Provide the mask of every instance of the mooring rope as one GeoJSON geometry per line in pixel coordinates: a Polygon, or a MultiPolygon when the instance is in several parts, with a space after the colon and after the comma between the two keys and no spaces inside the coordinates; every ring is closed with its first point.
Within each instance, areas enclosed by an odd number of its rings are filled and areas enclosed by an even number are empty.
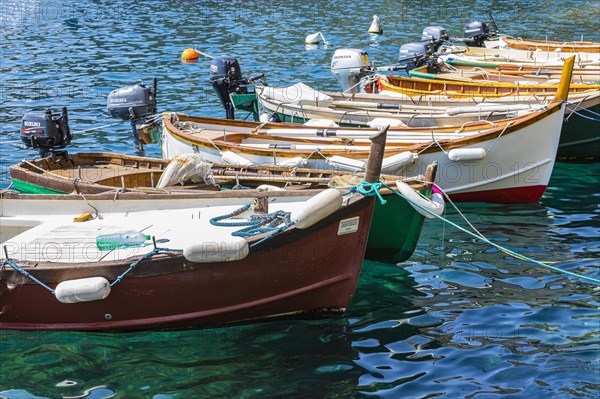
{"type": "Polygon", "coordinates": [[[356,191],[363,192],[370,196],[376,195],[381,199],[380,189],[384,187],[407,201],[412,205],[417,207],[423,210],[448,224],[473,237],[481,240],[505,253],[518,259],[528,261],[541,267],[550,269],[560,273],[569,275],[593,282],[600,285],[600,279],[595,278],[572,272],[541,262],[511,250],[493,242],[485,237],[478,235],[431,211],[412,201],[393,188],[381,182],[369,183],[363,181],[360,186],[356,186],[356,191]]]}

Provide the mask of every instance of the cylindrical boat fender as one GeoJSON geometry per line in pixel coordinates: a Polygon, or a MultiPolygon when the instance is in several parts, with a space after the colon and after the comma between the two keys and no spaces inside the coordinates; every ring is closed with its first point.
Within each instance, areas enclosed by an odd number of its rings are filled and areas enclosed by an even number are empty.
{"type": "Polygon", "coordinates": [[[327,189],[307,200],[301,209],[296,211],[292,211],[291,216],[291,220],[298,229],[305,229],[311,226],[335,212],[341,207],[343,199],[342,198],[342,194],[337,189],[327,189]]]}
{"type": "Polygon", "coordinates": [[[229,151],[226,151],[221,153],[221,157],[224,162],[230,164],[244,166],[253,166],[254,164],[255,163],[242,156],[233,152],[229,151]]]}
{"type": "Polygon", "coordinates": [[[332,120],[327,119],[323,119],[313,118],[315,119],[310,119],[306,122],[303,124],[306,126],[327,127],[339,127],[339,125],[332,120]]]}
{"type": "Polygon", "coordinates": [[[327,164],[331,166],[333,169],[337,169],[350,171],[355,172],[360,172],[365,170],[366,165],[365,161],[357,160],[336,155],[326,159],[327,164]]]}
{"type": "Polygon", "coordinates": [[[295,157],[288,159],[284,159],[278,162],[279,167],[280,166],[295,167],[300,167],[304,166],[307,161],[304,158],[300,157],[295,157]]]}
{"type": "Polygon", "coordinates": [[[481,148],[459,148],[450,150],[448,154],[448,158],[453,161],[463,161],[480,160],[486,157],[487,153],[485,149],[481,148]]]}
{"type": "Polygon", "coordinates": [[[382,164],[382,173],[393,173],[398,171],[408,165],[413,164],[418,157],[418,155],[413,153],[409,151],[406,151],[401,153],[393,155],[389,157],[384,158],[382,164]]]}
{"type": "Polygon", "coordinates": [[[258,185],[257,190],[262,191],[286,191],[285,189],[280,187],[279,187],[273,185],[263,184],[259,186],[258,185]]]}
{"type": "Polygon", "coordinates": [[[89,277],[91,278],[86,278],[64,281],[58,284],[55,290],[55,295],[58,300],[63,303],[75,303],[99,300],[106,298],[111,292],[110,284],[106,278],[102,277],[89,277]]]}
{"type": "Polygon", "coordinates": [[[371,128],[375,128],[379,129],[387,126],[394,127],[404,127],[407,125],[399,119],[387,118],[375,118],[366,124],[371,128]]]}
{"type": "Polygon", "coordinates": [[[197,263],[214,263],[236,261],[243,259],[249,254],[249,248],[247,240],[242,237],[233,237],[227,237],[218,241],[207,241],[193,244],[184,249],[183,254],[185,258],[189,261],[197,263]]]}
{"type": "Polygon", "coordinates": [[[435,216],[430,213],[431,212],[437,215],[442,215],[445,209],[445,202],[441,193],[434,191],[430,200],[426,198],[407,184],[401,181],[396,181],[396,185],[400,193],[409,200],[409,204],[420,214],[428,218],[434,218],[435,216]],[[424,208],[430,211],[429,213],[421,208],[424,208]]]}

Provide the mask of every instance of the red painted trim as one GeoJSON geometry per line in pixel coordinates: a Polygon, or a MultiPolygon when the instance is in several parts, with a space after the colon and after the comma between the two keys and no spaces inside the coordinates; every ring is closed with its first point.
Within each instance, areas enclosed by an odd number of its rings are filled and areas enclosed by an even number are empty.
{"type": "Polygon", "coordinates": [[[501,203],[527,203],[538,202],[547,188],[545,185],[538,185],[534,186],[518,187],[502,189],[450,194],[451,199],[456,202],[478,202],[501,203]]]}

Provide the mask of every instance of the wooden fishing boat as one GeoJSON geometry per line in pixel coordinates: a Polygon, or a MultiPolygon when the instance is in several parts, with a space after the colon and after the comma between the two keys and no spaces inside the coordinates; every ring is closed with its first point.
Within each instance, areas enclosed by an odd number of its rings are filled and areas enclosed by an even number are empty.
{"type": "Polygon", "coordinates": [[[537,40],[517,38],[508,36],[504,36],[499,39],[506,47],[513,49],[536,51],[555,51],[567,53],[578,53],[582,52],[589,53],[600,53],[600,43],[587,41],[567,41],[563,42],[557,41],[537,40]]]}
{"type": "MultiPolygon", "coordinates": [[[[347,190],[351,186],[360,182],[362,174],[345,171],[329,170],[319,170],[268,165],[252,165],[210,164],[207,169],[201,169],[199,182],[192,182],[190,178],[176,180],[178,184],[169,184],[173,179],[163,179],[165,173],[172,177],[186,175],[169,169],[170,165],[196,171],[199,167],[183,159],[168,160],[109,153],[75,153],[66,158],[60,155],[56,159],[46,158],[23,161],[10,167],[13,188],[22,193],[33,194],[60,194],[75,193],[92,194],[111,192],[120,196],[122,192],[131,191],[146,193],[169,195],[211,190],[243,188],[263,188],[268,189],[272,186],[284,187],[288,190],[321,190],[333,187],[347,190]]],[[[380,194],[386,198],[387,204],[376,203],[367,249],[367,256],[372,259],[396,262],[406,261],[415,250],[425,218],[405,200],[383,188],[380,194]]],[[[391,186],[399,179],[426,198],[431,198],[436,168],[430,164],[424,176],[408,177],[381,175],[381,181],[391,186]]]]}
{"type": "MultiPolygon", "coordinates": [[[[516,118],[497,122],[475,122],[470,126],[451,128],[389,128],[383,171],[395,174],[399,171],[409,176],[435,161],[439,164],[438,184],[454,199],[460,201],[507,202],[535,202],[541,197],[549,181],[556,154],[564,112],[563,101],[567,98],[573,59],[565,63],[564,78],[556,95],[556,101],[543,110],[516,118]]],[[[363,137],[372,133],[370,129],[350,128],[296,126],[213,119],[165,113],[163,117],[162,153],[167,159],[181,153],[201,152],[207,160],[218,162],[232,153],[240,157],[239,163],[269,163],[284,164],[293,159],[302,161],[306,166],[319,169],[351,166],[359,169],[367,153],[363,137]]]]}
{"type": "Polygon", "coordinates": [[[459,46],[443,46],[440,51],[450,53],[444,56],[446,59],[477,62],[508,63],[515,63],[527,65],[542,66],[551,66],[562,67],[565,59],[575,55],[577,66],[594,66],[598,67],[600,64],[600,53],[584,52],[577,52],[577,53],[557,51],[525,50],[506,48],[492,48],[459,46]]]}
{"type": "MultiPolygon", "coordinates": [[[[332,97],[327,94],[316,91],[305,85],[298,84],[287,88],[278,88],[271,86],[256,86],[258,109],[270,116],[277,115],[277,119],[282,122],[298,123],[325,126],[329,121],[338,126],[376,126],[380,124],[393,124],[397,126],[422,127],[435,127],[453,125],[460,125],[468,122],[480,120],[499,120],[532,110],[536,107],[531,104],[511,105],[500,107],[481,107],[469,108],[448,106],[444,107],[435,107],[406,104],[389,109],[358,108],[355,103],[344,101],[334,101],[332,97]],[[315,96],[321,97],[321,101],[314,102],[315,96]]],[[[259,120],[260,116],[255,114],[255,120],[259,120]]]]}
{"type": "MultiPolygon", "coordinates": [[[[3,194],[0,200],[0,220],[2,227],[3,264],[0,274],[0,329],[43,330],[130,330],[197,327],[296,316],[322,316],[341,313],[349,306],[358,280],[368,235],[374,199],[355,193],[344,200],[338,190],[331,190],[311,192],[245,190],[175,196],[167,200],[159,194],[124,193],[117,199],[110,193],[91,195],[37,195],[3,194]],[[99,234],[137,232],[153,236],[165,249],[156,249],[151,245],[100,250],[94,245],[99,234]],[[266,208],[271,221],[282,217],[282,223],[267,232],[255,231],[258,235],[241,232],[239,227],[221,225],[222,219],[237,214],[236,222],[247,222],[251,211],[258,217],[266,208]],[[83,222],[75,222],[73,217],[90,211],[96,218],[83,222]]],[[[383,135],[376,139],[365,180],[375,182],[380,172],[382,150],[385,144],[383,135]]]]}
{"type": "MultiPolygon", "coordinates": [[[[470,66],[468,62],[464,63],[457,63],[452,61],[446,63],[444,68],[440,71],[435,73],[428,72],[427,66],[418,67],[408,72],[410,77],[428,79],[436,79],[469,82],[476,81],[499,82],[538,85],[539,84],[548,84],[552,85],[556,84],[560,81],[561,69],[557,68],[526,67],[507,64],[491,64],[495,66],[470,66]]],[[[573,71],[572,83],[577,84],[597,85],[600,84],[600,69],[588,69],[578,69],[573,71]]]]}
{"type": "MultiPolygon", "coordinates": [[[[492,99],[515,95],[541,97],[555,94],[558,89],[558,84],[550,84],[533,81],[518,82],[474,81],[458,81],[416,78],[405,78],[398,76],[380,76],[376,83],[379,92],[387,91],[404,94],[410,96],[432,95],[439,94],[452,98],[486,97],[492,99]]],[[[600,90],[599,85],[577,84],[571,84],[569,88],[569,95],[596,92],[600,90]]]]}
{"type": "MultiPolygon", "coordinates": [[[[451,60],[446,60],[445,63],[463,71],[470,71],[477,72],[477,68],[482,68],[486,72],[505,75],[544,77],[548,79],[559,79],[562,71],[562,66],[538,66],[515,63],[504,63],[463,61],[456,59],[451,60]]],[[[588,65],[574,66],[572,83],[597,84],[600,82],[600,66],[588,65]]]]}

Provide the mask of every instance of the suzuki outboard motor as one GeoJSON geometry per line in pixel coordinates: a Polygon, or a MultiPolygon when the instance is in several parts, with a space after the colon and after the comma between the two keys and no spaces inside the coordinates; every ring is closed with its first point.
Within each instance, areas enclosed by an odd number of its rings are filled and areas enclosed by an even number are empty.
{"type": "Polygon", "coordinates": [[[116,89],[109,93],[107,100],[107,108],[111,116],[118,117],[131,121],[132,134],[136,151],[135,154],[141,157],[145,155],[143,144],[140,140],[140,135],[138,131],[141,126],[147,126],[149,121],[147,117],[153,115],[157,112],[157,80],[155,77],[151,88],[147,87],[142,83],[116,89]]]}
{"type": "Polygon", "coordinates": [[[425,41],[450,40],[449,35],[447,31],[444,27],[440,26],[430,26],[423,29],[421,41],[425,41]]]}
{"type": "Polygon", "coordinates": [[[478,21],[474,21],[469,23],[465,25],[464,30],[464,35],[463,42],[467,45],[473,47],[485,47],[484,42],[491,37],[489,29],[486,23],[478,21]]]}
{"type": "Polygon", "coordinates": [[[68,123],[68,115],[67,108],[63,106],[61,114],[54,113],[48,108],[44,112],[36,111],[28,112],[23,116],[21,124],[20,136],[26,147],[38,149],[41,157],[51,156],[56,161],[56,155],[67,155],[67,151],[56,151],[64,148],[71,143],[72,136],[68,123]]]}
{"type": "Polygon", "coordinates": [[[373,72],[369,64],[368,53],[358,49],[339,49],[334,52],[331,63],[331,72],[338,81],[341,87],[343,92],[356,93],[360,91],[359,83],[361,79],[373,72]]]}

